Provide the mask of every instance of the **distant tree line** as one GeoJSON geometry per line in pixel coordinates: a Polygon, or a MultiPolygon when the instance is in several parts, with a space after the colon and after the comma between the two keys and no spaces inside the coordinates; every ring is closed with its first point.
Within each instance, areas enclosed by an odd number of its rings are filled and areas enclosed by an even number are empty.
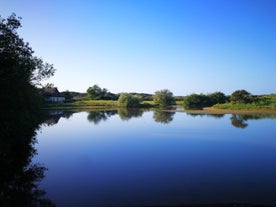
{"type": "MultiPolygon", "coordinates": [[[[119,106],[130,107],[136,107],[140,106],[141,101],[154,101],[155,105],[163,107],[175,104],[175,100],[172,92],[171,92],[167,89],[162,90],[158,91],[155,92],[154,95],[143,93],[125,93],[115,94],[108,91],[108,89],[99,87],[96,83],[95,85],[87,89],[87,98],[91,100],[118,100],[118,104],[119,106]]],[[[65,95],[70,96],[69,92],[66,92],[65,95]]]]}
{"type": "Polygon", "coordinates": [[[243,89],[241,90],[237,90],[233,92],[230,96],[226,96],[225,94],[221,92],[217,92],[205,95],[206,94],[193,94],[189,95],[184,98],[184,107],[187,109],[200,109],[204,107],[208,107],[212,106],[216,104],[222,104],[228,102],[235,104],[240,104],[261,103],[264,105],[268,104],[269,100],[267,99],[263,96],[255,96],[243,89]]]}

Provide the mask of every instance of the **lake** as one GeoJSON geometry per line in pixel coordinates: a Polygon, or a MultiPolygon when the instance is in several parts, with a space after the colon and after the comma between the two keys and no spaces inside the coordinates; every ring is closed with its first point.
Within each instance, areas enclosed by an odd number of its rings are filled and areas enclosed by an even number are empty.
{"type": "Polygon", "coordinates": [[[214,115],[192,114],[177,112],[150,111],[118,109],[120,110],[102,110],[73,112],[67,111],[49,111],[49,115],[45,120],[37,135],[37,142],[34,147],[37,151],[37,155],[33,157],[33,163],[41,163],[48,169],[45,173],[45,177],[40,184],[40,188],[46,191],[47,197],[58,206],[146,206],[190,204],[200,204],[247,203],[276,205],[276,115],[214,115]]]}

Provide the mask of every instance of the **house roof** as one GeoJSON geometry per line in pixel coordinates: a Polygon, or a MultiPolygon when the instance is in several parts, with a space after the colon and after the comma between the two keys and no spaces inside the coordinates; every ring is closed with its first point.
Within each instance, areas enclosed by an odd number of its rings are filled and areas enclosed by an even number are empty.
{"type": "Polygon", "coordinates": [[[42,91],[42,95],[48,97],[46,96],[51,97],[49,96],[54,97],[63,97],[56,87],[45,87],[47,88],[43,88],[42,91]]]}

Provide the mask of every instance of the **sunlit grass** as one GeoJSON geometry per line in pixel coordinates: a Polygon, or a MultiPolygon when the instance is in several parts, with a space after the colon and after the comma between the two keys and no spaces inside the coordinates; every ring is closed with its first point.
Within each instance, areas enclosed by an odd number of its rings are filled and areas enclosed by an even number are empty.
{"type": "MultiPolygon", "coordinates": [[[[48,107],[117,107],[118,105],[118,101],[116,100],[78,100],[80,101],[68,102],[49,103],[45,106],[48,107]]],[[[154,107],[155,105],[153,101],[142,101],[141,103],[141,107],[154,107]]]]}
{"type": "Polygon", "coordinates": [[[264,95],[257,97],[255,101],[252,103],[246,103],[248,104],[242,103],[233,103],[231,102],[223,104],[217,104],[212,107],[218,109],[238,110],[263,110],[276,111],[276,96],[275,94],[271,94],[269,95],[264,95]]]}

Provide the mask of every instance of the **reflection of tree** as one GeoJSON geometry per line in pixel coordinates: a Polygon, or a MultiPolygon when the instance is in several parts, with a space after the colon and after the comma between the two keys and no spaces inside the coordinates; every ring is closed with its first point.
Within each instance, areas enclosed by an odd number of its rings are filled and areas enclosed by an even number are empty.
{"type": "Polygon", "coordinates": [[[231,118],[230,117],[231,121],[231,122],[234,127],[241,128],[245,128],[249,125],[245,122],[245,119],[240,115],[233,114],[231,118]]]}
{"type": "Polygon", "coordinates": [[[109,117],[116,114],[117,112],[116,110],[112,110],[100,111],[94,110],[96,111],[90,111],[87,118],[89,121],[90,122],[95,123],[93,124],[97,124],[102,121],[106,121],[109,117]]]}
{"type": "Polygon", "coordinates": [[[134,117],[136,117],[134,118],[140,117],[142,116],[144,111],[142,109],[130,108],[119,108],[118,111],[119,117],[120,115],[121,120],[126,120],[126,121],[134,117]]]}
{"type": "Polygon", "coordinates": [[[54,206],[54,205],[50,200],[45,198],[45,192],[39,188],[39,182],[43,179],[46,168],[38,164],[31,164],[32,158],[36,152],[33,145],[36,140],[35,135],[35,131],[38,127],[40,122],[37,116],[32,115],[26,111],[21,111],[17,113],[13,112],[7,113],[2,113],[0,119],[0,168],[0,206],[54,206]]]}
{"type": "Polygon", "coordinates": [[[156,122],[166,124],[170,123],[173,119],[173,117],[175,113],[175,112],[159,111],[155,111],[153,117],[156,122]]]}
{"type": "Polygon", "coordinates": [[[63,117],[67,119],[68,119],[72,116],[75,111],[46,111],[44,114],[43,123],[47,124],[48,126],[51,125],[57,124],[61,117],[63,117]]]}
{"type": "Polygon", "coordinates": [[[224,114],[211,114],[197,113],[187,113],[187,115],[194,117],[200,116],[201,117],[207,116],[206,117],[220,118],[224,117],[224,114]]]}

